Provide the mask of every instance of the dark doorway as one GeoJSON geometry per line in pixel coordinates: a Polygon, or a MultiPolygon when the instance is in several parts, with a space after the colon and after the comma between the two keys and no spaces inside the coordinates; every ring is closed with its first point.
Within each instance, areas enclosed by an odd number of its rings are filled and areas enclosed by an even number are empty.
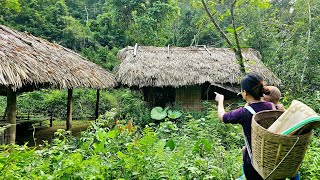
{"type": "Polygon", "coordinates": [[[236,99],[238,98],[237,95],[238,94],[225,89],[212,85],[209,83],[207,82],[202,85],[201,86],[201,96],[202,100],[215,100],[215,92],[222,94],[225,96],[225,100],[236,99]]]}
{"type": "Polygon", "coordinates": [[[148,102],[149,102],[152,107],[156,106],[165,107],[169,105],[173,105],[175,101],[175,88],[171,87],[161,87],[163,88],[157,87],[144,87],[143,90],[144,100],[148,102]]]}

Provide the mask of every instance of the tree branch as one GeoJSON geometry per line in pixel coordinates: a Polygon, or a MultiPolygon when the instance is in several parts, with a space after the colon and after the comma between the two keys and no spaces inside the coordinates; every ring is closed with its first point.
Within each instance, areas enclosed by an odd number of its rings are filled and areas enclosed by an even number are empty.
{"type": "Polygon", "coordinates": [[[310,2],[309,0],[307,1],[308,9],[308,25],[307,38],[306,51],[306,55],[304,57],[304,65],[303,70],[301,75],[300,86],[302,86],[304,78],[305,73],[309,59],[309,48],[311,36],[311,25],[312,21],[311,12],[310,2]]]}
{"type": "Polygon", "coordinates": [[[231,42],[223,31],[218,24],[214,19],[209,11],[207,6],[204,0],[201,0],[201,1],[206,12],[210,19],[214,25],[218,30],[222,36],[227,42],[229,45],[230,46],[234,49],[234,46],[232,42],[231,42]]]}
{"type": "Polygon", "coordinates": [[[88,23],[89,19],[89,14],[86,6],[85,5],[86,17],[86,23],[88,23]]]}
{"type": "Polygon", "coordinates": [[[235,53],[237,57],[237,59],[239,62],[240,67],[240,71],[245,74],[245,69],[243,59],[242,53],[239,40],[237,31],[236,30],[235,22],[234,17],[234,7],[237,1],[238,0],[234,0],[234,1],[231,5],[230,11],[231,13],[232,24],[234,31],[234,35],[236,43],[237,49],[236,47],[235,53]]]}
{"type": "Polygon", "coordinates": [[[206,12],[212,22],[219,31],[222,36],[227,42],[232,49],[234,50],[236,58],[240,66],[240,72],[244,74],[246,73],[245,70],[244,61],[243,63],[243,58],[239,41],[237,31],[236,33],[236,29],[234,17],[234,7],[237,1],[238,0],[234,0],[232,4],[231,5],[230,12],[231,10],[232,25],[234,30],[234,34],[236,43],[236,48],[233,44],[228,38],[224,32],[220,27],[211,14],[204,0],[201,0],[201,1],[206,12]]]}

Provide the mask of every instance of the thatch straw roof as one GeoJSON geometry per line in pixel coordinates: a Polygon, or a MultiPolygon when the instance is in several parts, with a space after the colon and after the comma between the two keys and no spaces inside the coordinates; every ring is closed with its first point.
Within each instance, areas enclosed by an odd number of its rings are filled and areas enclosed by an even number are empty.
{"type": "MultiPolygon", "coordinates": [[[[147,86],[156,87],[170,86],[177,87],[188,85],[203,84],[201,83],[209,82],[214,85],[239,85],[241,79],[240,66],[236,61],[235,54],[231,49],[225,48],[218,48],[192,47],[180,48],[182,47],[154,47],[138,46],[135,52],[135,47],[128,47],[121,50],[117,56],[122,60],[117,72],[117,80],[122,84],[129,86],[134,86],[143,87],[147,86]]],[[[243,56],[246,60],[245,65],[247,71],[258,73],[263,76],[267,84],[272,85],[278,85],[282,82],[260,61],[261,57],[258,51],[248,48],[250,49],[243,49],[243,56]]]]}
{"type": "Polygon", "coordinates": [[[87,60],[71,50],[37,37],[31,35],[31,34],[19,32],[0,25],[0,85],[1,89],[10,88],[16,91],[22,91],[29,88],[39,88],[43,86],[57,88],[79,88],[77,87],[102,89],[115,86],[116,82],[114,76],[99,66],[87,60]]]}

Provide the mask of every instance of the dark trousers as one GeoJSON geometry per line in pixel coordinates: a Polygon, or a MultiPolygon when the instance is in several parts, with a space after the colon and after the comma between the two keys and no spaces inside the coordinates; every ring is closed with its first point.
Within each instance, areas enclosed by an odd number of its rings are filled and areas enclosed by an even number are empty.
{"type": "Polygon", "coordinates": [[[244,170],[245,176],[247,180],[263,180],[263,179],[259,174],[253,167],[252,164],[248,164],[247,162],[244,162],[244,168],[243,166],[244,170]]]}

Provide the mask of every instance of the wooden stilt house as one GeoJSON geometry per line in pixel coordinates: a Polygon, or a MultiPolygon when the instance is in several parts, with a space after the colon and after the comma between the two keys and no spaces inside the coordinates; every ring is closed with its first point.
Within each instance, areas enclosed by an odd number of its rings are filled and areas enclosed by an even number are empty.
{"type": "MultiPolygon", "coordinates": [[[[199,47],[149,47],[136,45],[135,47],[127,47],[119,51],[118,55],[121,62],[118,68],[116,77],[118,82],[124,85],[141,89],[144,94],[144,99],[152,105],[157,105],[164,106],[168,103],[178,103],[185,107],[193,109],[199,109],[203,100],[214,100],[215,97],[213,92],[216,91],[224,94],[227,99],[234,99],[239,91],[239,84],[242,77],[240,70],[240,66],[236,61],[235,54],[231,49],[225,48],[206,48],[205,46],[199,47]]],[[[258,51],[249,48],[242,50],[245,61],[245,67],[247,72],[254,72],[260,74],[265,80],[268,85],[279,85],[280,81],[261,61],[261,57],[258,51]]]]}

